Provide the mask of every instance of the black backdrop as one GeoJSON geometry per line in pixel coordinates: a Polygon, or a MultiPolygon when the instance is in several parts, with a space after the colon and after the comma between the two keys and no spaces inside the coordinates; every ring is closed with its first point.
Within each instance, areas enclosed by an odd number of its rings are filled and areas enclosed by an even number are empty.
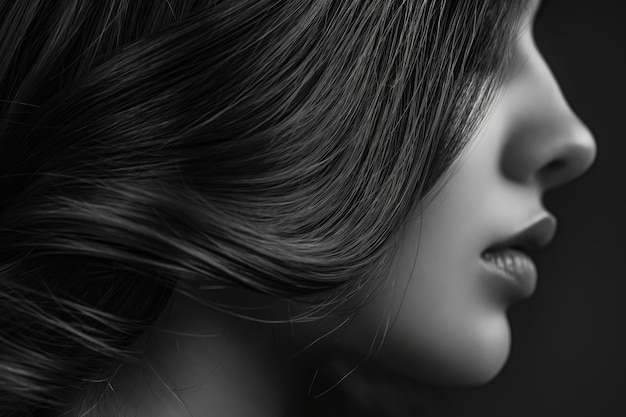
{"type": "Polygon", "coordinates": [[[626,2],[619,0],[546,0],[534,27],[537,44],[556,75],[572,107],[594,133],[598,146],[597,162],[585,176],[546,195],[545,204],[560,219],[556,240],[537,257],[540,278],[535,296],[509,309],[513,330],[513,344],[510,360],[500,375],[486,386],[473,389],[451,389],[441,392],[444,409],[452,416],[511,417],[578,416],[626,417],[626,140],[625,136],[626,116],[624,101],[626,97],[626,2]]]}

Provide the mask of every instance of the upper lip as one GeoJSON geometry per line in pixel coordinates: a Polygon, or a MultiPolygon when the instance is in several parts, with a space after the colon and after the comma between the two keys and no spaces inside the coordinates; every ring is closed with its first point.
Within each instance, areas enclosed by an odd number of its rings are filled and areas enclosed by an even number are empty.
{"type": "Polygon", "coordinates": [[[552,214],[544,213],[524,227],[519,231],[503,239],[488,247],[483,253],[492,252],[504,249],[516,249],[528,252],[544,247],[552,240],[556,232],[557,224],[557,220],[552,214]]]}

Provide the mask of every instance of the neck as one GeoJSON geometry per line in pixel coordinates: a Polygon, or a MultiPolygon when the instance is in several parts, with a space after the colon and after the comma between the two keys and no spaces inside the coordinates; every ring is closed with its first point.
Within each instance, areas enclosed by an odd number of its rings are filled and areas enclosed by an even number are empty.
{"type": "Polygon", "coordinates": [[[274,325],[258,323],[221,313],[175,294],[170,309],[165,311],[148,335],[145,354],[140,363],[121,370],[111,384],[115,394],[110,396],[118,408],[129,408],[136,417],[151,416],[158,417],[192,415],[209,415],[217,417],[275,417],[284,415],[289,398],[294,398],[288,388],[290,377],[288,370],[292,365],[285,358],[289,356],[281,341],[284,329],[274,325]]]}

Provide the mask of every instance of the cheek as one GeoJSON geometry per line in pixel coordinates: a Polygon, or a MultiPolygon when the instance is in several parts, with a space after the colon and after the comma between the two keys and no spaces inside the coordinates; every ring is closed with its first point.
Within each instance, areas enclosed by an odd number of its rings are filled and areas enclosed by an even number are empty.
{"type": "Polygon", "coordinates": [[[503,306],[493,300],[485,290],[477,258],[480,252],[474,247],[475,243],[471,231],[472,222],[464,222],[449,230],[436,222],[429,223],[426,215],[420,230],[412,230],[399,254],[394,277],[390,278],[396,283],[387,302],[396,306],[396,310],[389,312],[394,324],[388,333],[378,359],[387,366],[412,378],[440,383],[481,384],[494,377],[504,364],[508,355],[510,344],[510,333],[503,306]],[[442,230],[451,233],[443,238],[442,230]]]}
{"type": "Polygon", "coordinates": [[[374,334],[386,334],[376,358],[382,365],[414,379],[428,382],[473,385],[486,383],[501,370],[508,356],[510,345],[510,332],[505,313],[506,305],[490,290],[479,262],[480,255],[488,241],[489,227],[494,222],[492,190],[497,189],[500,180],[496,174],[495,149],[486,149],[484,144],[461,163],[457,172],[426,207],[419,218],[411,223],[396,258],[386,286],[378,297],[357,316],[358,329],[354,346],[363,353],[365,345],[369,348],[374,334]]]}
{"type": "MultiPolygon", "coordinates": [[[[341,339],[352,350],[363,356],[373,352],[375,361],[385,367],[415,380],[446,384],[478,385],[489,381],[501,370],[508,356],[510,345],[510,333],[504,307],[487,296],[481,283],[479,265],[471,248],[472,239],[464,237],[440,239],[441,232],[431,236],[428,222],[423,222],[421,237],[418,230],[411,230],[397,257],[397,261],[386,286],[374,300],[358,313],[356,318],[341,339]]],[[[442,229],[433,226],[433,231],[442,229]]],[[[419,222],[412,227],[419,228],[419,222]]]]}

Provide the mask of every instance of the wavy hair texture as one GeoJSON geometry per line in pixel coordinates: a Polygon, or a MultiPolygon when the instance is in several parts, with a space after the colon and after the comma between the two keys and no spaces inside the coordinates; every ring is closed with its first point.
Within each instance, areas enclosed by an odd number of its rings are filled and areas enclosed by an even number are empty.
{"type": "Polygon", "coordinates": [[[31,0],[0,2],[0,344],[0,415],[26,416],[64,405],[89,383],[102,381],[103,390],[116,364],[132,359],[139,349],[137,341],[163,309],[173,290],[195,295],[224,288],[243,288],[285,299],[309,303],[314,315],[335,307],[369,283],[383,280],[405,225],[423,197],[443,175],[478,126],[504,75],[508,48],[525,2],[502,1],[178,0],[31,0]]]}

